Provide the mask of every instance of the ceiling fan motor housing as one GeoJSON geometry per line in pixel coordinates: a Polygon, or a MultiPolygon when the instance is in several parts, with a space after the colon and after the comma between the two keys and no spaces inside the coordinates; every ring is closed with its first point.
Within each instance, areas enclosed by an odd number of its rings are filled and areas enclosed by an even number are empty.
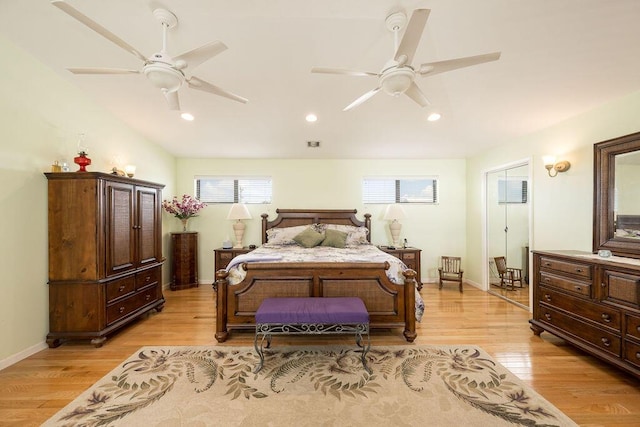
{"type": "Polygon", "coordinates": [[[380,85],[387,94],[394,96],[398,96],[406,91],[412,83],[414,79],[414,71],[410,68],[405,67],[401,68],[397,68],[388,70],[383,73],[380,79],[380,85]]]}

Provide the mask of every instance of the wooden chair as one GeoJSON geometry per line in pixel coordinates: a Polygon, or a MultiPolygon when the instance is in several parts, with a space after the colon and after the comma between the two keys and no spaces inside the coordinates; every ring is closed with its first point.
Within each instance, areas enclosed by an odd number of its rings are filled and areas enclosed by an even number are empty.
{"type": "Polygon", "coordinates": [[[507,289],[511,285],[511,290],[515,290],[515,284],[519,282],[519,287],[523,287],[522,270],[523,269],[507,267],[506,258],[504,257],[494,257],[494,259],[498,273],[500,277],[500,287],[507,289]]]}
{"type": "Polygon", "coordinates": [[[438,269],[439,273],[439,289],[442,289],[443,285],[443,281],[451,281],[459,283],[459,290],[461,294],[463,291],[463,285],[462,283],[463,271],[461,268],[461,257],[441,256],[441,265],[438,269]]]}

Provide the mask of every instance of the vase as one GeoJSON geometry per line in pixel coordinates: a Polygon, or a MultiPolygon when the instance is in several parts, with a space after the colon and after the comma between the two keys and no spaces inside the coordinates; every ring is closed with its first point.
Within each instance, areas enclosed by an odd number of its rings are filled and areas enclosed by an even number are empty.
{"type": "Polygon", "coordinates": [[[183,232],[186,232],[187,230],[189,218],[185,218],[181,219],[181,220],[183,228],[183,232]]]}

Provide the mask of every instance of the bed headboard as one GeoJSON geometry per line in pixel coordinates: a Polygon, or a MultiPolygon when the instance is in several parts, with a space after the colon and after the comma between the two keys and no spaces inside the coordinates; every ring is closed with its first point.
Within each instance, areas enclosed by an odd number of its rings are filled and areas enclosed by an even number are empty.
{"type": "Polygon", "coordinates": [[[273,228],[289,227],[303,225],[310,225],[316,223],[352,225],[360,227],[363,226],[368,229],[367,240],[371,241],[371,214],[364,214],[364,221],[358,220],[355,215],[357,211],[356,209],[346,210],[324,210],[280,209],[276,209],[277,217],[272,221],[268,221],[268,214],[262,214],[262,243],[267,243],[267,230],[273,228]]]}

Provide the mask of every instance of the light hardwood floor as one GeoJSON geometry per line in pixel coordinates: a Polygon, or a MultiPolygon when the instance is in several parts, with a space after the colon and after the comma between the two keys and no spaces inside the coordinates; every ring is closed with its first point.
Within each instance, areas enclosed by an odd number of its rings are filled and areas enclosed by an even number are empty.
{"type": "MultiPolygon", "coordinates": [[[[427,308],[423,321],[419,324],[416,344],[469,344],[481,346],[498,361],[582,426],[640,426],[640,381],[585,354],[547,333],[535,337],[528,327],[529,313],[522,308],[469,286],[460,294],[457,287],[445,287],[439,292],[435,284],[426,284],[421,292],[426,302],[427,308]]],[[[202,285],[198,288],[176,291],[165,290],[166,306],[162,312],[150,314],[110,337],[102,348],[95,348],[85,343],[66,343],[56,349],[46,349],[0,372],[0,425],[39,425],[142,346],[147,345],[213,345],[244,346],[253,345],[253,334],[246,332],[233,334],[229,341],[221,345],[214,340],[215,317],[214,313],[215,303],[214,293],[209,285],[202,285]]],[[[407,345],[399,331],[375,331],[372,336],[373,345],[407,345]]],[[[275,337],[273,343],[315,344],[342,339],[335,337],[275,337]]]]}

